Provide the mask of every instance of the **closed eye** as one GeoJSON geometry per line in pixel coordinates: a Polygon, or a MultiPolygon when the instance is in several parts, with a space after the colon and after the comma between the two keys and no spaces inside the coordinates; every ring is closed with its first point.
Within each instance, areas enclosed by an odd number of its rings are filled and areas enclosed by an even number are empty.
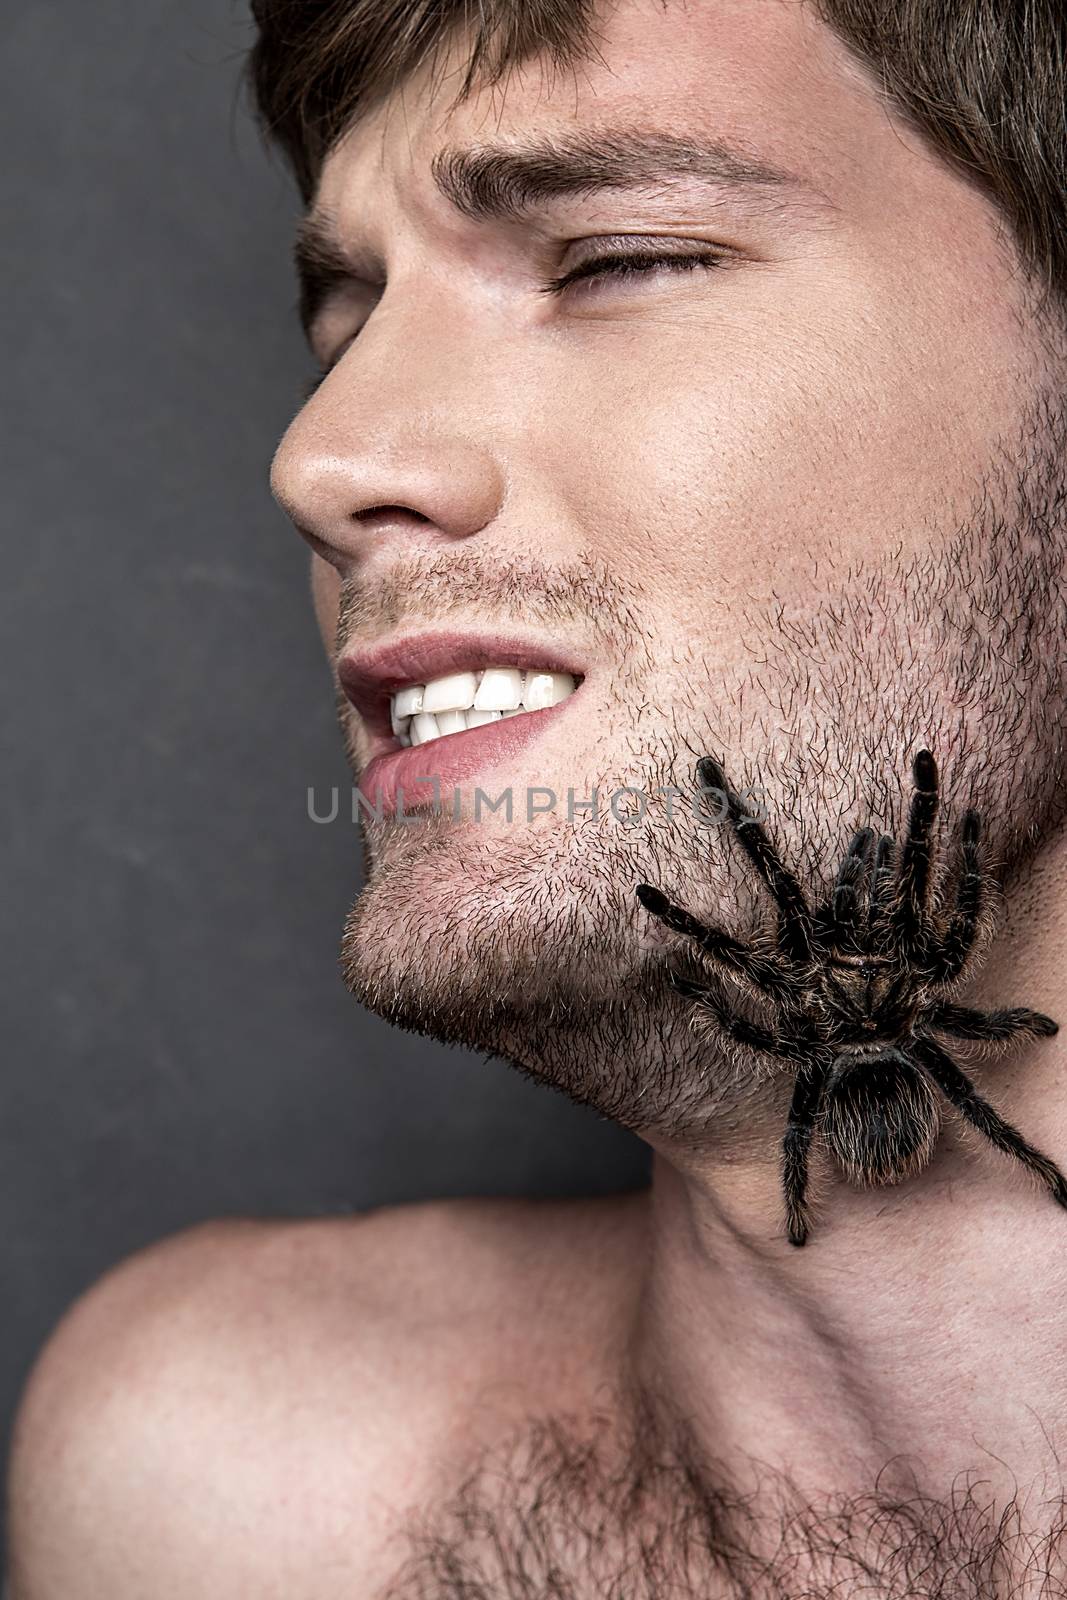
{"type": "Polygon", "coordinates": [[[566,273],[550,280],[539,289],[541,293],[559,295],[574,282],[595,277],[630,279],[653,272],[662,267],[678,271],[691,271],[698,267],[714,269],[725,266],[731,259],[724,251],[704,251],[685,254],[677,252],[659,254],[648,252],[639,254],[615,252],[588,259],[566,273]]]}
{"type": "MultiPolygon", "coordinates": [[[[679,272],[692,271],[697,268],[714,269],[725,267],[734,258],[724,251],[707,251],[687,253],[633,253],[615,252],[588,259],[566,273],[550,280],[538,288],[540,293],[559,296],[573,283],[594,278],[634,279],[662,268],[679,272]]],[[[324,369],[313,377],[303,390],[303,400],[309,400],[354,340],[351,336],[324,369]]]]}

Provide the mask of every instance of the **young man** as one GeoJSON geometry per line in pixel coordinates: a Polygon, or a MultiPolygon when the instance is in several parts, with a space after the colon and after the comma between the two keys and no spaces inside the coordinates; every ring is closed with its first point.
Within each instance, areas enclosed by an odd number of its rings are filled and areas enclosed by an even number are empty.
{"type": "Polygon", "coordinates": [[[343,935],[351,991],[398,1025],[489,1050],[640,1132],[656,1152],[652,1192],[599,1202],[446,1202],[327,1222],[228,1222],[170,1238],[105,1277],[69,1314],[40,1359],[22,1407],[12,1474],[13,1600],[352,1600],[358,1597],[979,1596],[1060,1592],[1067,1221],[1050,1164],[1031,1181],[986,1101],[1053,1163],[1067,1160],[1066,1036],[1031,1018],[999,1055],[941,1036],[976,1088],[962,1088],[915,1021],[955,1003],[1067,1011],[1065,444],[1064,18],[1056,0],[1010,11],[979,0],[623,0],[595,11],[576,0],[469,8],[401,0],[259,0],[254,76],[264,116],[293,159],[309,208],[299,244],[307,333],[325,375],[278,449],[274,490],[312,550],[313,591],[348,748],[365,797],[368,881],[343,935]],[[896,834],[896,855],[861,837],[837,896],[837,956],[813,979],[813,922],[855,829],[896,834]],[[966,954],[980,869],[1002,886],[1001,918],[980,975],[966,954]],[[825,1071],[848,995],[877,1001],[847,1036],[853,1099],[825,1071]],[[751,791],[722,827],[691,803],[703,754],[705,787],[751,791]],[[693,932],[661,895],[758,950],[693,932]],[[871,896],[894,936],[862,954],[871,896]],[[784,1216],[781,1146],[791,1105],[789,1231],[784,1216]]]}

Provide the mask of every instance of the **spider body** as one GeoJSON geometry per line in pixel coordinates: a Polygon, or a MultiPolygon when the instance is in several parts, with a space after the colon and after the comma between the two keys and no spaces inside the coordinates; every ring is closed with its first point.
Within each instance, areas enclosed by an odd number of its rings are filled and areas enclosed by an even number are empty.
{"type": "Polygon", "coordinates": [[[848,1179],[860,1186],[888,1185],[926,1166],[940,1130],[940,1107],[925,1074],[895,1044],[874,1043],[846,1046],[835,1059],[826,1080],[820,1123],[822,1139],[848,1179]]]}
{"type": "Polygon", "coordinates": [[[758,1023],[723,1003],[718,991],[672,972],[673,987],[711,1012],[726,1035],[738,1043],[795,1065],[794,1092],[782,1148],[782,1168],[789,1240],[803,1246],[811,1226],[807,1198],[809,1151],[816,1134],[847,1180],[861,1186],[889,1185],[924,1169],[936,1146],[945,1102],[1002,1151],[1018,1159],[1067,1209],[1067,1179],[981,1096],[938,1035],[998,1042],[1057,1033],[1054,1020],[1024,1007],[982,1012],[954,1004],[947,996],[966,972],[982,917],[986,890],[980,859],[980,818],[973,809],[963,815],[960,830],[960,862],[951,914],[934,915],[932,832],[939,805],[938,772],[932,753],[923,749],[912,762],[914,788],[906,835],[899,853],[893,836],[865,828],[854,834],[826,903],[813,908],[759,821],[747,812],[718,764],[706,756],[697,765],[701,784],[723,792],[733,833],[775,903],[776,929],[745,942],[697,918],[647,883],[636,886],[640,903],[671,930],[692,940],[723,976],[771,1004],[777,1013],[773,1027],[758,1023]]]}

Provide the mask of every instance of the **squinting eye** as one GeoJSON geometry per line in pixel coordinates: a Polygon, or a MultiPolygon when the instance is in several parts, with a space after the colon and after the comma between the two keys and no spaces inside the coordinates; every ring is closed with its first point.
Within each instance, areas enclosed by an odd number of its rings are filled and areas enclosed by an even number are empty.
{"type": "Polygon", "coordinates": [[[719,268],[727,264],[729,258],[725,252],[715,251],[685,253],[612,253],[588,259],[567,273],[550,280],[542,286],[540,292],[559,296],[570,284],[580,280],[595,277],[633,278],[656,270],[661,267],[677,271],[690,271],[698,267],[709,269],[719,268]]]}
{"type": "MultiPolygon", "coordinates": [[[[709,251],[681,253],[627,253],[615,252],[588,259],[567,273],[552,279],[540,287],[539,292],[559,296],[570,284],[586,279],[611,277],[617,279],[637,278],[663,268],[677,272],[691,272],[697,268],[716,269],[726,266],[731,258],[725,251],[709,251]]],[[[353,334],[334,355],[326,366],[305,385],[302,396],[305,402],[311,398],[357,337],[353,334]]]]}

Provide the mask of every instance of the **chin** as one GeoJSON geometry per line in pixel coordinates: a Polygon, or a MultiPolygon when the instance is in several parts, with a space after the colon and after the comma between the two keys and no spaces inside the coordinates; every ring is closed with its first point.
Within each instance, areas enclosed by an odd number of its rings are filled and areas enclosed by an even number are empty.
{"type": "Polygon", "coordinates": [[[645,930],[633,885],[664,870],[664,838],[654,830],[613,829],[541,818],[539,827],[490,831],[456,826],[449,819],[428,817],[424,826],[386,829],[368,836],[369,880],[347,919],[341,948],[345,983],[358,1002],[400,1028],[502,1059],[527,1075],[639,1134],[678,1137],[704,1127],[740,1085],[737,1070],[681,1009],[666,974],[676,954],[645,930]]]}
{"type": "Polygon", "coordinates": [[[621,986],[638,977],[644,957],[636,931],[632,873],[604,860],[603,844],[594,831],[568,824],[503,830],[458,827],[448,819],[428,817],[415,826],[384,828],[368,839],[369,881],[347,918],[342,943],[342,966],[346,985],[361,1003],[399,1026],[471,1047],[495,1049],[510,1028],[563,1021],[574,1006],[593,1007],[613,1002],[621,986]]]}

